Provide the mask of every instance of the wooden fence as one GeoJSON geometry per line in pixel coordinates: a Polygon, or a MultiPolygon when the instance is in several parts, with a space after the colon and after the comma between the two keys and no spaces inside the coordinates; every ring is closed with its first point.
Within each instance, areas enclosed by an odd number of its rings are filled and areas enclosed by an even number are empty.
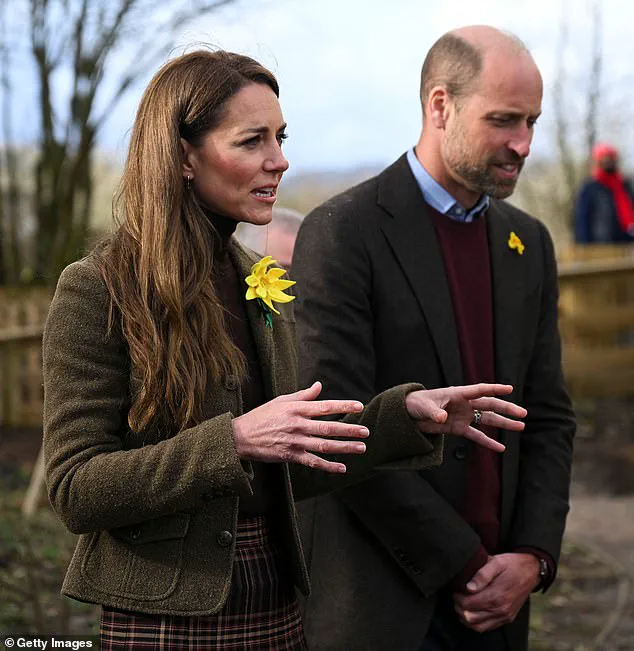
{"type": "Polygon", "coordinates": [[[559,266],[560,300],[560,325],[564,347],[563,356],[567,382],[574,397],[623,397],[634,396],[634,247],[602,245],[572,249],[561,255],[559,266]]]}
{"type": "Polygon", "coordinates": [[[16,289],[0,288],[0,425],[13,426],[40,426],[42,418],[42,400],[43,396],[41,362],[41,338],[51,295],[50,289],[16,289]]]}
{"type": "MultiPolygon", "coordinates": [[[[634,248],[601,246],[571,249],[561,254],[559,266],[560,294],[560,324],[564,346],[564,366],[569,386],[574,396],[634,396],[634,248]]],[[[0,426],[40,426],[42,414],[41,338],[51,293],[44,289],[13,290],[0,288],[0,426]]]]}

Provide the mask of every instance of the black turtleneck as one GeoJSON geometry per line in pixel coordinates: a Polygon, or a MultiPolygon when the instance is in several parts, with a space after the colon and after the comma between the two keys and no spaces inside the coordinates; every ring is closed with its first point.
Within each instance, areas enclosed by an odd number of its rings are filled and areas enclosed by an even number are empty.
{"type": "MultiPolygon", "coordinates": [[[[243,408],[245,413],[265,403],[261,368],[253,336],[247,316],[245,301],[246,285],[240,277],[229,255],[230,240],[237,226],[237,221],[212,213],[210,219],[220,237],[214,250],[213,275],[214,286],[220,302],[225,308],[226,324],[232,341],[244,354],[247,365],[247,375],[241,385],[243,408]]],[[[273,506],[273,488],[275,481],[275,466],[271,464],[253,462],[254,476],[252,483],[253,495],[240,499],[240,517],[250,517],[270,512],[273,506]]]]}

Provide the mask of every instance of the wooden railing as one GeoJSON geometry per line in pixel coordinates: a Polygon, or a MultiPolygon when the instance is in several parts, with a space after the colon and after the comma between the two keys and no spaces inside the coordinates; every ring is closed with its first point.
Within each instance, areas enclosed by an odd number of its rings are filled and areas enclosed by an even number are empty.
{"type": "Polygon", "coordinates": [[[564,347],[563,355],[565,373],[570,390],[575,397],[621,397],[634,396],[634,248],[627,246],[595,246],[579,248],[563,254],[559,266],[560,300],[560,325],[564,347]]]}
{"type": "MultiPolygon", "coordinates": [[[[560,323],[564,348],[564,367],[569,387],[574,396],[634,396],[634,247],[580,247],[560,255],[559,270],[560,294],[560,323]]],[[[17,426],[40,426],[42,414],[41,338],[51,295],[48,289],[13,290],[0,288],[0,425],[17,426]]]]}
{"type": "Polygon", "coordinates": [[[42,400],[43,396],[41,362],[41,338],[50,300],[51,291],[43,289],[8,289],[0,288],[0,425],[13,426],[40,426],[42,418],[42,400]]]}

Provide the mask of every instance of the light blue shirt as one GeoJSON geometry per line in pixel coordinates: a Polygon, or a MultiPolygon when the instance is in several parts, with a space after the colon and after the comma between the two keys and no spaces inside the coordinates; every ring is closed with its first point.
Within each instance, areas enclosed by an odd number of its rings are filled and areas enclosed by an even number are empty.
{"type": "Polygon", "coordinates": [[[475,206],[468,211],[436,181],[432,177],[422,165],[415,155],[414,148],[407,151],[407,160],[423,195],[425,201],[437,211],[457,221],[470,223],[488,209],[490,202],[490,197],[484,194],[475,206]]]}

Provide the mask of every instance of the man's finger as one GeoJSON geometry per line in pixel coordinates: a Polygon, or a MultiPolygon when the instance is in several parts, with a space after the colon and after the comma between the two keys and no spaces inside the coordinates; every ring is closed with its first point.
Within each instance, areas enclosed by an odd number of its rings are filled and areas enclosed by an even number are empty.
{"type": "Polygon", "coordinates": [[[477,444],[496,452],[500,453],[505,451],[505,447],[503,444],[488,436],[483,432],[471,426],[464,432],[463,436],[477,444]]]}
{"type": "Polygon", "coordinates": [[[488,396],[470,400],[472,407],[480,409],[482,411],[490,411],[516,418],[525,418],[527,414],[527,410],[523,407],[514,403],[498,398],[488,396]]]}
{"type": "Polygon", "coordinates": [[[503,568],[501,564],[495,561],[495,558],[491,558],[487,563],[481,567],[467,584],[466,587],[470,593],[475,593],[485,588],[501,573],[503,568]]]}
{"type": "Polygon", "coordinates": [[[502,429],[509,431],[522,431],[525,427],[525,422],[511,419],[493,412],[481,412],[481,425],[502,429]]]}
{"type": "Polygon", "coordinates": [[[478,633],[482,633],[493,630],[509,622],[506,617],[489,613],[475,613],[467,612],[462,619],[463,623],[470,628],[478,633]]]}
{"type": "Polygon", "coordinates": [[[513,389],[511,385],[498,384],[478,383],[480,384],[467,385],[460,388],[460,394],[464,399],[472,400],[488,396],[505,395],[512,393],[513,389]]]}

